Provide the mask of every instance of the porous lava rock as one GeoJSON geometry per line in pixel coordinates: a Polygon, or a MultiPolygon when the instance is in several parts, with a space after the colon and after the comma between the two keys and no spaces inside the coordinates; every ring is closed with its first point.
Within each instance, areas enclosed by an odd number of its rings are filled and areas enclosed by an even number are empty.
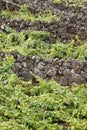
{"type": "Polygon", "coordinates": [[[19,8],[19,4],[18,6],[15,2],[14,4],[11,0],[0,0],[0,10],[4,10],[9,9],[11,11],[19,10],[20,6],[19,8]]]}
{"type": "Polygon", "coordinates": [[[30,72],[31,72],[36,75],[39,76],[44,79],[48,81],[51,79],[54,79],[55,80],[62,85],[66,86],[67,85],[72,85],[74,83],[78,84],[82,84],[87,82],[87,61],[69,60],[65,61],[64,59],[60,59],[56,58],[50,59],[46,60],[48,59],[40,58],[38,59],[34,57],[33,58],[28,56],[23,56],[19,54],[15,56],[15,52],[13,55],[16,60],[14,64],[13,70],[18,76],[23,78],[23,80],[27,81],[31,78],[30,77],[32,78],[32,76],[30,76],[30,72]],[[49,62],[50,61],[52,62],[49,62]]]}

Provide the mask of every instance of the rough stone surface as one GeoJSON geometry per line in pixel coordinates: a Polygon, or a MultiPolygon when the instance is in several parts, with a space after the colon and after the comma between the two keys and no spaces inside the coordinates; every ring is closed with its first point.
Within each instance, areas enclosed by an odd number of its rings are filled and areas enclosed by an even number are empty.
{"type": "Polygon", "coordinates": [[[13,0],[0,0],[0,10],[6,10],[8,7],[10,11],[20,10],[19,9],[20,7],[15,3],[11,1],[13,0]]]}
{"type": "Polygon", "coordinates": [[[86,61],[87,63],[86,59],[85,61],[72,60],[65,61],[64,59],[59,60],[55,58],[46,60],[42,58],[37,59],[37,58],[34,57],[34,58],[26,56],[26,57],[23,56],[18,54],[18,56],[16,56],[12,54],[16,60],[14,65],[13,70],[18,76],[23,78],[24,81],[25,79],[25,81],[30,79],[30,77],[31,77],[29,72],[32,71],[32,73],[41,77],[42,78],[47,80],[48,82],[50,79],[54,79],[55,80],[62,85],[66,86],[67,85],[72,85],[74,83],[78,84],[82,84],[87,82],[87,68],[86,61]],[[18,61],[18,57],[20,57],[22,61],[23,62],[18,61]],[[79,72],[75,70],[78,68],[77,65],[79,65],[79,72]],[[49,60],[53,62],[51,62],[49,64],[49,60]],[[24,63],[24,67],[23,65],[24,63]],[[74,64],[74,68],[73,66],[74,64]],[[84,68],[85,66],[85,70],[84,68]],[[55,62],[56,61],[58,62],[55,62]],[[75,67],[76,66],[76,69],[75,67]]]}

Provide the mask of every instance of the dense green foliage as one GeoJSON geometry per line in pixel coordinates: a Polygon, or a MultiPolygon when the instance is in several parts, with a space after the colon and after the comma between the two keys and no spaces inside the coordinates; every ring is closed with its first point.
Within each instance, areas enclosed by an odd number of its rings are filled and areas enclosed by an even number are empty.
{"type": "Polygon", "coordinates": [[[67,85],[67,87],[63,87],[58,84],[54,81],[50,81],[49,83],[38,78],[39,82],[39,86],[33,86],[31,85],[31,81],[27,82],[24,82],[20,79],[13,73],[11,69],[14,62],[14,61],[13,57],[6,56],[6,58],[1,62],[0,67],[0,130],[33,130],[31,129],[38,130],[62,130],[64,124],[65,125],[66,124],[69,129],[70,130],[86,130],[87,128],[87,85],[80,85],[82,86],[73,85],[70,89],[67,85]]]}
{"type": "Polygon", "coordinates": [[[57,39],[56,44],[49,44],[45,42],[44,41],[44,37],[47,33],[48,32],[36,31],[27,31],[21,32],[19,33],[15,31],[8,27],[6,27],[6,31],[9,32],[9,31],[11,32],[7,34],[2,32],[0,34],[0,49],[2,49],[2,50],[7,52],[7,51],[11,52],[12,51],[17,51],[24,55],[29,55],[33,56],[34,55],[38,57],[41,56],[48,58],[51,57],[67,58],[73,58],[82,60],[87,59],[87,42],[84,43],[78,39],[77,40],[77,41],[72,40],[72,42],[68,44],[62,43],[58,40],[57,39]],[[25,36],[28,35],[28,37],[26,41],[25,36]]]}

